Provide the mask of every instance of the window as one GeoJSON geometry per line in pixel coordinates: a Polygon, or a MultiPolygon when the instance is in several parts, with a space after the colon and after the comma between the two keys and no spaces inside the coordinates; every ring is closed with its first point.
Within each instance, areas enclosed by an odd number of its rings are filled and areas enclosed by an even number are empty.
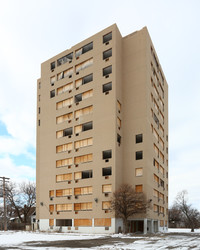
{"type": "Polygon", "coordinates": [[[75,81],[75,86],[76,88],[80,87],[80,86],[88,83],[92,81],[93,81],[93,74],[89,74],[91,75],[88,75],[75,81]]]}
{"type": "Polygon", "coordinates": [[[56,165],[57,169],[59,167],[69,166],[72,165],[73,161],[72,158],[65,158],[67,159],[58,160],[56,161],[56,165]]]}
{"type": "Polygon", "coordinates": [[[65,226],[66,228],[66,226],[71,227],[72,225],[72,219],[56,219],[56,226],[59,227],[65,226]]]}
{"type": "Polygon", "coordinates": [[[89,138],[81,140],[75,142],[75,147],[74,145],[75,149],[78,149],[84,147],[91,146],[93,143],[93,138],[89,138]]]}
{"type": "Polygon", "coordinates": [[[93,90],[89,90],[87,91],[82,93],[75,96],[75,103],[77,103],[88,98],[93,96],[93,90]]]}
{"type": "Polygon", "coordinates": [[[103,43],[107,43],[108,44],[111,39],[112,41],[112,32],[109,33],[103,36],[103,43]]]}
{"type": "Polygon", "coordinates": [[[54,226],[54,219],[49,219],[49,226],[52,227],[54,226]]]}
{"type": "Polygon", "coordinates": [[[50,98],[56,97],[55,96],[55,89],[51,91],[50,92],[50,98]]]}
{"type": "Polygon", "coordinates": [[[140,160],[143,159],[143,151],[137,151],[136,154],[136,160],[140,160]]]}
{"type": "Polygon", "coordinates": [[[40,120],[38,120],[38,126],[40,126],[40,120]]]}
{"type": "Polygon", "coordinates": [[[50,213],[54,212],[54,205],[49,205],[49,211],[50,213]]]}
{"type": "Polygon", "coordinates": [[[158,147],[154,144],[154,150],[157,156],[158,158],[159,156],[159,151],[158,147]]]}
{"type": "Polygon", "coordinates": [[[60,145],[56,147],[56,153],[64,152],[67,151],[71,151],[72,149],[72,145],[74,144],[70,143],[68,143],[66,144],[60,145]]]}
{"type": "Polygon", "coordinates": [[[56,118],[56,124],[59,124],[63,122],[71,120],[73,117],[73,113],[71,112],[60,116],[56,118]]]}
{"type": "Polygon", "coordinates": [[[59,88],[57,88],[57,95],[59,95],[68,91],[72,90],[73,88],[73,82],[71,82],[59,88]]]}
{"type": "Polygon", "coordinates": [[[55,61],[51,63],[50,66],[51,70],[54,70],[55,68],[55,61]]]}
{"type": "Polygon", "coordinates": [[[139,193],[142,192],[143,192],[143,185],[135,185],[135,192],[139,193]]]}
{"type": "Polygon", "coordinates": [[[143,175],[143,168],[136,168],[135,171],[135,176],[138,177],[143,175]]]}
{"type": "Polygon", "coordinates": [[[93,122],[89,122],[79,125],[75,126],[75,134],[77,135],[81,132],[82,132],[93,129],[93,122]]]}
{"type": "Polygon", "coordinates": [[[94,221],[94,226],[97,227],[110,227],[111,225],[111,218],[95,218],[94,221]]]}
{"type": "Polygon", "coordinates": [[[74,210],[77,211],[83,211],[92,210],[92,202],[86,202],[84,203],[74,203],[74,210]]]}
{"type": "Polygon", "coordinates": [[[56,138],[64,137],[67,136],[71,136],[73,132],[73,128],[71,127],[72,128],[67,128],[63,130],[61,130],[56,132],[56,138]]]}
{"type": "Polygon", "coordinates": [[[41,95],[38,95],[38,100],[40,103],[41,97],[41,95]]]}
{"type": "Polygon", "coordinates": [[[73,52],[57,60],[57,66],[59,66],[67,62],[71,62],[73,58],[73,52]]]}
{"type": "Polygon", "coordinates": [[[153,114],[153,118],[159,129],[159,120],[155,114],[154,112],[153,114]]]}
{"type": "Polygon", "coordinates": [[[56,210],[57,212],[72,211],[72,204],[56,204],[56,210]]]}
{"type": "Polygon", "coordinates": [[[102,185],[102,193],[108,193],[112,192],[112,185],[110,184],[104,184],[106,185],[102,185]]]}
{"type": "Polygon", "coordinates": [[[157,198],[159,198],[159,192],[158,191],[154,189],[153,192],[153,196],[157,198]]]}
{"type": "Polygon", "coordinates": [[[154,174],[154,180],[159,186],[159,177],[158,176],[154,174]]]}
{"type": "Polygon", "coordinates": [[[56,182],[71,181],[72,179],[72,173],[68,173],[70,174],[64,174],[56,175],[56,182]]]}
{"type": "Polygon", "coordinates": [[[92,64],[93,66],[93,58],[91,58],[75,66],[76,75],[77,73],[78,75],[80,71],[85,69],[91,66],[92,64]]]}
{"type": "Polygon", "coordinates": [[[143,134],[137,134],[136,137],[136,143],[142,143],[143,141],[143,134]]]}
{"type": "Polygon", "coordinates": [[[117,141],[120,145],[121,143],[121,137],[118,133],[117,135],[117,141]]]}
{"type": "Polygon", "coordinates": [[[41,108],[39,106],[38,111],[39,115],[40,114],[41,108]]]}
{"type": "Polygon", "coordinates": [[[111,207],[111,201],[103,201],[102,204],[102,209],[105,210],[109,210],[111,207]]]}
{"type": "Polygon", "coordinates": [[[80,55],[85,53],[93,49],[93,42],[92,42],[88,44],[77,50],[76,49],[76,54],[75,55],[77,59],[78,59],[80,55]]]}
{"type": "Polygon", "coordinates": [[[88,154],[84,155],[78,156],[74,158],[74,163],[76,164],[85,163],[93,161],[93,154],[88,154]]]}
{"type": "Polygon", "coordinates": [[[75,118],[78,118],[84,115],[90,114],[93,113],[93,106],[89,106],[82,109],[78,109],[80,110],[75,111],[75,118]]]}
{"type": "Polygon", "coordinates": [[[108,176],[112,175],[112,168],[110,167],[105,167],[107,168],[103,168],[102,171],[102,176],[108,176]]]}
{"type": "Polygon", "coordinates": [[[158,168],[156,169],[159,170],[159,164],[154,158],[153,163],[154,167],[158,168]]]}
{"type": "Polygon", "coordinates": [[[54,197],[54,190],[50,190],[49,193],[49,197],[54,197]]]}
{"type": "Polygon", "coordinates": [[[87,187],[74,188],[74,195],[85,195],[92,194],[92,186],[85,186],[87,187]]]}
{"type": "Polygon", "coordinates": [[[155,204],[154,204],[153,208],[154,212],[160,213],[159,212],[159,206],[155,204]]]}
{"type": "Polygon", "coordinates": [[[93,176],[93,174],[92,170],[88,170],[86,171],[82,171],[82,179],[92,178],[93,176]]]}
{"type": "Polygon", "coordinates": [[[105,160],[111,158],[112,158],[112,150],[106,150],[102,152],[102,158],[105,160]]]}
{"type": "Polygon", "coordinates": [[[103,69],[103,76],[109,77],[109,74],[113,73],[112,72],[112,65],[109,66],[103,69]]]}
{"type": "Polygon", "coordinates": [[[121,120],[118,116],[117,119],[117,124],[119,130],[121,127],[121,120]]]}
{"type": "Polygon", "coordinates": [[[74,219],[74,227],[77,227],[81,226],[82,227],[87,226],[91,227],[92,225],[92,219],[74,219]]]}
{"type": "Polygon", "coordinates": [[[62,189],[56,190],[56,197],[58,197],[71,196],[72,194],[72,188],[68,188],[66,189],[62,189]]]}
{"type": "Polygon", "coordinates": [[[118,100],[117,103],[117,108],[119,114],[121,111],[121,104],[118,100]]]}
{"type": "Polygon", "coordinates": [[[105,60],[112,56],[112,48],[103,52],[103,60],[105,60]]]}
{"type": "Polygon", "coordinates": [[[50,82],[51,86],[55,86],[54,85],[56,79],[55,76],[53,76],[50,78],[50,82]]]}
{"type": "Polygon", "coordinates": [[[103,84],[102,88],[103,86],[103,93],[108,92],[111,90],[112,90],[112,82],[108,82],[110,83],[103,84]]]}
{"type": "Polygon", "coordinates": [[[73,68],[72,67],[64,71],[59,73],[58,75],[57,73],[57,80],[59,80],[67,77],[71,78],[71,77],[73,73],[73,68]]]}
{"type": "Polygon", "coordinates": [[[41,82],[38,83],[38,88],[41,89],[41,82]]]}
{"type": "Polygon", "coordinates": [[[73,102],[73,97],[66,99],[62,101],[56,103],[56,106],[57,110],[62,108],[70,106],[73,102]]]}

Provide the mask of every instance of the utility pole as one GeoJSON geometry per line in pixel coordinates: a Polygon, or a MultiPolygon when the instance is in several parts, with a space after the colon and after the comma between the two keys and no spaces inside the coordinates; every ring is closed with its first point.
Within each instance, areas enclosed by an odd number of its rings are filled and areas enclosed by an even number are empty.
{"type": "Polygon", "coordinates": [[[0,178],[3,182],[3,193],[4,207],[4,231],[7,231],[7,219],[6,204],[6,181],[7,183],[10,178],[4,177],[0,177],[0,178]]]}

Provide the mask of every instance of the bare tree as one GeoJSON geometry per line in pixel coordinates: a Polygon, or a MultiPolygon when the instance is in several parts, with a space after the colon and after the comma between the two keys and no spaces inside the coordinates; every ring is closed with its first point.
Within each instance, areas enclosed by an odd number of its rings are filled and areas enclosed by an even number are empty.
{"type": "Polygon", "coordinates": [[[185,225],[191,228],[191,232],[194,232],[194,229],[199,227],[200,225],[200,214],[198,210],[194,208],[193,209],[191,204],[188,204],[187,196],[187,192],[188,191],[184,190],[180,192],[179,192],[176,198],[175,203],[175,204],[177,207],[182,213],[184,217],[185,225]]]}
{"type": "Polygon", "coordinates": [[[115,210],[116,217],[121,218],[123,221],[123,232],[126,233],[128,232],[128,219],[134,215],[137,214],[141,214],[146,213],[147,209],[149,205],[144,194],[142,193],[135,192],[135,191],[131,185],[126,184],[122,184],[118,190],[117,190],[113,193],[113,197],[111,201],[111,207],[114,212],[115,210]]]}
{"type": "Polygon", "coordinates": [[[169,227],[180,227],[181,225],[182,222],[183,224],[183,216],[181,210],[177,207],[178,206],[174,204],[169,210],[169,227]]]}
{"type": "Polygon", "coordinates": [[[8,207],[10,207],[10,210],[12,214],[14,213],[20,220],[21,222],[26,224],[27,222],[28,216],[31,210],[31,208],[35,206],[36,198],[36,190],[35,183],[30,182],[26,183],[25,182],[21,184],[18,185],[14,183],[10,182],[6,187],[7,191],[8,207]]]}

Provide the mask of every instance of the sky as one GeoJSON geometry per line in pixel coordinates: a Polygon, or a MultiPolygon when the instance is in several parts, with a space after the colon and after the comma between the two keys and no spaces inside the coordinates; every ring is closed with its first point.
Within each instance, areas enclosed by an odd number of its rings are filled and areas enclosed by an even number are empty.
{"type": "Polygon", "coordinates": [[[16,182],[27,180],[35,181],[36,151],[36,82],[40,75],[40,67],[41,63],[107,27],[116,23],[123,37],[146,26],[147,26],[164,72],[169,86],[169,201],[171,205],[177,193],[184,189],[188,191],[189,202],[200,210],[200,132],[200,72],[199,68],[200,62],[200,17],[199,13],[200,7],[200,0],[170,0],[166,1],[156,0],[100,0],[78,0],[74,1],[64,0],[36,0],[32,1],[22,0],[0,0],[0,88],[0,176],[5,176],[16,182]]]}

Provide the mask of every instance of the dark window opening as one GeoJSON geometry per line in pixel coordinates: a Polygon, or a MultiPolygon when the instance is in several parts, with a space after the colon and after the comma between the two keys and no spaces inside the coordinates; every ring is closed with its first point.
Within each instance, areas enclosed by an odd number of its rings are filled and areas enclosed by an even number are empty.
{"type": "Polygon", "coordinates": [[[110,167],[105,167],[107,168],[103,168],[102,171],[102,176],[107,176],[112,175],[112,168],[110,167]]]}
{"type": "Polygon", "coordinates": [[[143,158],[143,151],[137,151],[136,154],[136,160],[144,159],[143,158]]]}
{"type": "Polygon", "coordinates": [[[102,155],[103,159],[107,159],[112,158],[112,150],[106,150],[102,152],[102,155]]]}
{"type": "Polygon", "coordinates": [[[56,67],[55,62],[55,61],[51,63],[51,70],[55,69],[55,65],[56,67]]]}
{"type": "Polygon", "coordinates": [[[109,33],[103,36],[103,43],[106,43],[110,41],[111,39],[112,41],[112,32],[109,33]]]}
{"type": "Polygon", "coordinates": [[[93,42],[90,43],[82,47],[82,54],[83,54],[93,49],[93,42]]]}
{"type": "Polygon", "coordinates": [[[73,52],[57,60],[57,66],[59,66],[67,62],[71,62],[73,58],[73,52]]]}
{"type": "Polygon", "coordinates": [[[93,173],[92,170],[87,170],[89,171],[83,171],[82,174],[82,179],[91,178],[93,177],[93,173]]]}
{"type": "Polygon", "coordinates": [[[38,111],[39,115],[41,110],[39,106],[38,111]]]}
{"type": "Polygon", "coordinates": [[[108,50],[103,52],[103,60],[107,59],[112,56],[112,49],[110,49],[108,50]]]}
{"type": "Polygon", "coordinates": [[[38,120],[38,126],[40,126],[40,120],[38,120]]]}
{"type": "Polygon", "coordinates": [[[140,134],[136,135],[136,143],[142,143],[143,141],[143,134],[140,134]]]}
{"type": "Polygon", "coordinates": [[[75,103],[77,103],[81,101],[82,101],[82,94],[79,94],[75,96],[75,103]]]}
{"type": "Polygon", "coordinates": [[[63,136],[68,136],[72,135],[73,131],[73,129],[71,128],[66,128],[68,129],[64,129],[63,132],[63,136]]]}
{"type": "Polygon", "coordinates": [[[89,122],[82,125],[82,131],[85,131],[93,129],[93,123],[91,122],[89,122]]]}
{"type": "Polygon", "coordinates": [[[55,96],[55,90],[51,90],[53,91],[50,91],[50,98],[56,97],[55,96]]]}
{"type": "Polygon", "coordinates": [[[108,82],[110,83],[107,83],[102,86],[103,88],[103,93],[107,92],[111,90],[112,90],[112,82],[108,82]]]}
{"type": "Polygon", "coordinates": [[[83,76],[82,83],[83,85],[88,83],[92,81],[93,81],[93,74],[89,74],[91,75],[88,75],[84,77],[83,76]]]}
{"type": "Polygon", "coordinates": [[[164,181],[160,179],[160,183],[161,187],[165,188],[164,187],[164,181]]]}
{"type": "Polygon", "coordinates": [[[41,88],[41,82],[39,82],[38,87],[40,90],[41,88]]]}
{"type": "Polygon", "coordinates": [[[56,219],[56,226],[72,226],[72,219],[56,219]]]}
{"type": "Polygon", "coordinates": [[[121,137],[118,133],[117,135],[117,141],[120,145],[121,143],[121,137]]]}
{"type": "Polygon", "coordinates": [[[112,73],[112,65],[109,66],[103,69],[103,76],[104,76],[108,75],[112,73]]]}

